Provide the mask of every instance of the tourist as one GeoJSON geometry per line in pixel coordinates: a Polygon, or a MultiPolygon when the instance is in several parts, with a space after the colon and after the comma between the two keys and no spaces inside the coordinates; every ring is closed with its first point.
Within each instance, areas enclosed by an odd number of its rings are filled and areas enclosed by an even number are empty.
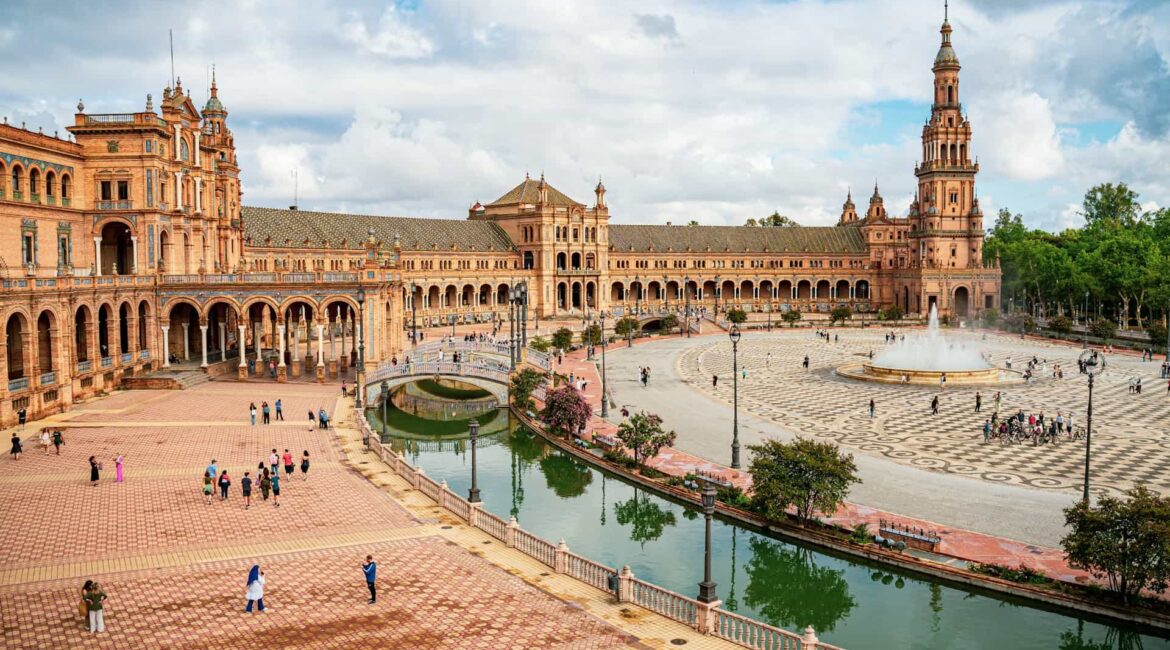
{"type": "Polygon", "coordinates": [[[280,506],[278,499],[280,493],[279,472],[274,472],[271,476],[271,483],[273,500],[276,507],[280,506]]]}
{"type": "Polygon", "coordinates": [[[245,509],[250,508],[250,500],[252,485],[252,480],[249,472],[245,472],[241,481],[241,490],[245,505],[245,509]]]}
{"type": "Polygon", "coordinates": [[[260,476],[261,477],[259,483],[263,501],[264,500],[268,500],[271,487],[271,481],[268,468],[264,468],[260,476]]]}
{"type": "Polygon", "coordinates": [[[772,355],[771,351],[766,354],[766,367],[769,367],[772,356],[772,355]]]}
{"type": "Polygon", "coordinates": [[[284,466],[286,478],[290,477],[294,470],[293,457],[287,448],[286,448],[281,458],[284,466]]]}
{"type": "Polygon", "coordinates": [[[718,375],[716,374],[712,376],[712,386],[713,388],[717,387],[718,379],[718,375]]]}
{"type": "Polygon", "coordinates": [[[313,431],[316,425],[316,418],[315,414],[312,410],[308,410],[308,419],[309,423],[308,427],[308,431],[313,431]]]}
{"type": "Polygon", "coordinates": [[[88,614],[89,610],[88,601],[88,597],[94,583],[92,580],[86,580],[83,585],[81,597],[78,603],[78,611],[82,619],[83,626],[88,626],[89,622],[89,618],[88,614]]]}
{"type": "Polygon", "coordinates": [[[376,574],[377,566],[371,555],[367,555],[365,561],[362,565],[363,572],[370,596],[368,604],[376,604],[376,574]]]}
{"type": "Polygon", "coordinates": [[[213,486],[213,480],[210,472],[205,470],[202,489],[206,504],[211,504],[212,500],[213,486]]]}
{"type": "Polygon", "coordinates": [[[809,367],[809,359],[808,355],[805,355],[803,359],[803,368],[807,370],[809,367]]]}
{"type": "Polygon", "coordinates": [[[940,389],[945,389],[946,379],[946,373],[941,373],[939,379],[940,385],[940,389]]]}
{"type": "Polygon", "coordinates": [[[310,461],[309,454],[308,450],[303,450],[302,460],[300,467],[302,475],[302,480],[307,480],[307,474],[309,470],[310,465],[310,461]]]}
{"type": "Polygon", "coordinates": [[[123,463],[124,459],[123,455],[119,453],[114,459],[116,471],[115,482],[119,483],[123,482],[123,463]]]}
{"type": "Polygon", "coordinates": [[[990,441],[991,429],[991,424],[990,419],[985,419],[983,427],[984,444],[986,444],[990,441]]]}
{"type": "Polygon", "coordinates": [[[18,411],[18,421],[20,429],[23,430],[25,427],[27,420],[27,409],[23,407],[18,411]]]}
{"type": "Polygon", "coordinates": [[[250,420],[250,424],[254,427],[256,424],[257,406],[253,403],[251,403],[249,408],[250,420]]]}
{"type": "Polygon", "coordinates": [[[221,500],[227,500],[229,489],[231,484],[231,480],[226,469],[221,474],[218,481],[221,496],[221,500]]]}
{"type": "Polygon", "coordinates": [[[936,394],[933,398],[931,402],[931,415],[937,415],[939,411],[939,398],[936,394]]]}
{"type": "Polygon", "coordinates": [[[100,633],[105,631],[103,603],[107,600],[107,596],[96,581],[90,585],[85,597],[87,605],[87,609],[89,621],[89,631],[92,633],[100,633]]]}
{"type": "Polygon", "coordinates": [[[50,442],[50,438],[49,433],[47,429],[42,429],[39,438],[42,447],[46,456],[49,452],[50,442]]]}
{"type": "Polygon", "coordinates": [[[321,429],[326,431],[329,427],[329,419],[327,414],[325,410],[321,408],[318,413],[318,421],[321,429]]]}
{"type": "Polygon", "coordinates": [[[269,405],[267,401],[263,401],[261,406],[262,412],[262,423],[266,425],[270,423],[270,409],[269,405]]]}
{"type": "Polygon", "coordinates": [[[875,415],[875,401],[871,398],[868,405],[869,411],[869,415],[872,419],[875,415]]]}
{"type": "MultiPolygon", "coordinates": [[[[341,386],[341,396],[347,396],[347,386],[345,381],[343,379],[341,386]]],[[[440,356],[439,361],[442,361],[442,351],[440,351],[440,356]]]]}
{"type": "Polygon", "coordinates": [[[258,607],[259,612],[265,612],[265,606],[263,602],[264,586],[266,582],[263,571],[261,571],[258,565],[253,565],[249,573],[247,581],[246,599],[247,603],[245,613],[252,613],[254,605],[258,607]]]}
{"type": "Polygon", "coordinates": [[[273,448],[269,457],[269,463],[270,469],[272,474],[278,474],[279,470],[279,457],[275,448],[273,448]]]}
{"type": "Polygon", "coordinates": [[[11,438],[11,449],[10,453],[13,457],[14,460],[19,460],[22,453],[22,445],[21,438],[14,432],[11,438]]]}
{"type": "Polygon", "coordinates": [[[219,472],[216,459],[212,459],[206,470],[209,475],[214,481],[217,477],[219,472]]]}
{"type": "Polygon", "coordinates": [[[100,472],[102,468],[102,464],[96,460],[95,456],[89,456],[90,476],[91,485],[97,486],[100,478],[100,472]]]}
{"type": "Polygon", "coordinates": [[[60,455],[60,447],[64,444],[62,431],[58,429],[54,431],[53,438],[53,444],[55,448],[56,455],[60,455]]]}
{"type": "Polygon", "coordinates": [[[275,408],[275,414],[276,420],[282,421],[284,420],[282,408],[282,401],[278,398],[275,402],[274,406],[275,408]]]}
{"type": "Polygon", "coordinates": [[[268,368],[270,377],[275,378],[277,374],[276,369],[276,364],[274,360],[270,359],[268,364],[268,368]]]}

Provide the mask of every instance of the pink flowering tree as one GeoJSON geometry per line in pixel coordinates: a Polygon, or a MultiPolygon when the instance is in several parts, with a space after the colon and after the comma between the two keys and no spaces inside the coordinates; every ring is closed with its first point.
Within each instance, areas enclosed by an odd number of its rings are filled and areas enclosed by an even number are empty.
{"type": "Polygon", "coordinates": [[[547,391],[545,401],[545,407],[540,413],[540,417],[552,432],[562,436],[570,436],[575,433],[582,430],[592,414],[592,409],[585,398],[576,388],[567,385],[547,391]]]}

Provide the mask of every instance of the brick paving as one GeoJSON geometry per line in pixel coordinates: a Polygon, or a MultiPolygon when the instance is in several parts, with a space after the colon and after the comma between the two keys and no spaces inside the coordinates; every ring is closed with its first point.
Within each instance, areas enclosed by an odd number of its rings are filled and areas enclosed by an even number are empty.
{"type": "Polygon", "coordinates": [[[673,637],[699,648],[729,647],[669,621],[613,604],[611,598],[498,544],[451,518],[362,450],[352,428],[309,432],[303,421],[253,427],[246,424],[246,405],[255,395],[282,396],[291,413],[323,405],[339,422],[352,417],[352,400],[339,399],[336,385],[211,382],[187,391],[130,391],[97,400],[29,427],[22,436],[31,439],[42,425],[65,430],[63,454],[43,454],[31,440],[23,459],[0,458],[0,615],[4,622],[0,648],[157,648],[251,647],[572,648],[662,647],[673,637]],[[238,481],[274,448],[312,454],[308,479],[282,480],[281,507],[261,501],[256,487],[251,508],[245,510],[238,481]],[[77,614],[78,591],[85,578],[99,579],[110,598],[105,635],[89,635],[77,614]],[[207,504],[200,491],[202,471],[213,456],[234,478],[229,501],[207,504]],[[272,612],[251,616],[243,614],[245,573],[254,562],[263,565],[269,582],[264,599],[272,612]],[[379,603],[368,606],[359,563],[368,552],[379,560],[379,603]],[[97,488],[88,484],[88,455],[101,457],[106,469],[97,488]],[[125,455],[125,482],[114,483],[113,456],[125,455]]]}

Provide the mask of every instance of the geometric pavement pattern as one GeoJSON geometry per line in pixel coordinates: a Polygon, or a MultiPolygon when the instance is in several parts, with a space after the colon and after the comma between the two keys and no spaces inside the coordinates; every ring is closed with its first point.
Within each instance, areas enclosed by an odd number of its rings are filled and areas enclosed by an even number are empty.
{"type": "Polygon", "coordinates": [[[554,596],[451,540],[467,528],[413,502],[408,510],[404,497],[419,499],[412,490],[396,490],[393,497],[347,462],[335,431],[310,431],[304,419],[307,409],[325,407],[339,422],[353,411],[331,385],[214,382],[183,391],[123,391],[31,425],[21,432],[26,452],[18,462],[6,454],[0,461],[0,648],[251,648],[255,647],[602,648],[641,646],[624,631],[586,611],[573,600],[554,596]],[[239,481],[274,449],[289,449],[298,465],[292,478],[281,477],[280,505],[262,499],[257,485],[249,508],[245,508],[239,481]],[[90,635],[76,612],[81,584],[88,578],[99,579],[109,597],[105,634],[90,635]],[[266,614],[244,615],[245,574],[256,561],[267,571],[266,614]],[[201,492],[203,471],[212,458],[233,477],[229,500],[207,503],[201,492]],[[247,404],[282,397],[288,422],[250,426],[247,404]],[[379,562],[379,604],[370,606],[359,564],[368,552],[379,562]],[[62,454],[44,453],[35,439],[40,426],[64,429],[62,454]],[[105,469],[97,487],[89,485],[88,456],[102,460],[105,469]],[[115,483],[114,456],[125,457],[125,482],[115,483]],[[312,459],[307,477],[302,477],[298,462],[306,449],[312,459]]]}
{"type": "MultiPolygon", "coordinates": [[[[1042,362],[1030,385],[1020,384],[998,387],[934,387],[881,384],[843,378],[834,372],[837,366],[859,363],[884,349],[884,329],[830,331],[841,340],[827,343],[806,330],[758,336],[746,333],[737,346],[740,372],[739,403],[743,409],[797,434],[831,440],[855,452],[883,457],[921,469],[1043,489],[1078,491],[1083,487],[1085,441],[1070,441],[1064,436],[1057,445],[983,443],[982,425],[995,409],[993,394],[1002,392],[1001,417],[1023,409],[1027,413],[1044,413],[1047,419],[1072,412],[1076,426],[1086,425],[1087,379],[1076,371],[1080,347],[999,335],[946,334],[990,353],[994,364],[1001,366],[1010,358],[1018,371],[1034,356],[1042,362]],[[940,415],[930,416],[930,401],[936,394],[940,400],[940,415]],[[1053,363],[1062,365],[1064,379],[1052,378],[1053,363]],[[982,413],[974,412],[976,390],[982,393],[982,413]],[[869,418],[868,401],[875,399],[876,417],[869,418]],[[807,371],[801,365],[806,353],[811,363],[807,371]]],[[[1141,362],[1139,357],[1111,353],[1105,372],[1094,379],[1091,489],[1098,494],[1115,494],[1143,481],[1159,492],[1170,493],[1170,396],[1159,374],[1161,361],[1141,362]],[[1128,393],[1130,378],[1142,377],[1143,394],[1128,393]]],[[[731,343],[725,338],[685,350],[676,360],[678,371],[687,383],[730,404],[733,398],[731,343]],[[711,387],[711,376],[719,374],[718,388],[711,387]]]]}

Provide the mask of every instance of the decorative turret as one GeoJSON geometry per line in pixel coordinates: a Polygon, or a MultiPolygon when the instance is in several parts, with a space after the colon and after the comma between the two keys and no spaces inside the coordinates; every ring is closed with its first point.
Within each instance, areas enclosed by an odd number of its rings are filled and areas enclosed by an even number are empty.
{"type": "Polygon", "coordinates": [[[538,187],[537,205],[548,204],[548,185],[545,179],[544,173],[542,171],[538,187]]]}
{"type": "Polygon", "coordinates": [[[866,214],[866,220],[884,219],[887,215],[884,205],[884,200],[880,194],[876,179],[875,181],[874,192],[869,201],[869,207],[866,214]]]}
{"type": "Polygon", "coordinates": [[[858,221],[858,216],[851,195],[851,189],[847,194],[847,198],[844,204],[841,216],[839,221],[839,225],[845,225],[856,224],[858,221]]]}
{"type": "Polygon", "coordinates": [[[606,189],[603,184],[600,175],[599,177],[599,181],[595,189],[596,201],[595,207],[602,208],[606,207],[605,195],[606,189]]]}
{"type": "Polygon", "coordinates": [[[214,115],[226,117],[227,111],[221,102],[218,97],[215,69],[213,65],[210,89],[210,96],[202,111],[205,118],[214,115]]]}

